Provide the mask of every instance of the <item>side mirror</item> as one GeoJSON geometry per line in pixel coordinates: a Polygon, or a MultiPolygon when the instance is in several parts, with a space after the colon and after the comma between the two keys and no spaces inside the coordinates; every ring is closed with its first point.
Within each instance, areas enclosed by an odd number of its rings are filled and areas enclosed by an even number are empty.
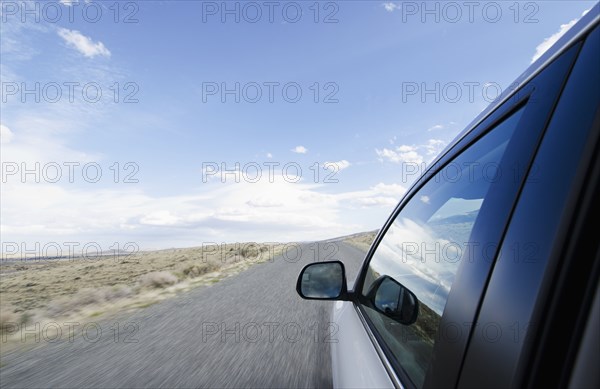
{"type": "Polygon", "coordinates": [[[299,295],[305,299],[330,300],[343,300],[347,299],[347,290],[344,264],[336,260],[329,262],[322,262],[312,263],[304,267],[299,276],[297,283],[296,289],[299,295]]]}
{"type": "Polygon", "coordinates": [[[413,324],[417,319],[419,312],[419,303],[417,298],[413,293],[391,277],[384,275],[375,280],[368,293],[367,298],[374,309],[386,316],[402,324],[407,325],[413,324]]]}

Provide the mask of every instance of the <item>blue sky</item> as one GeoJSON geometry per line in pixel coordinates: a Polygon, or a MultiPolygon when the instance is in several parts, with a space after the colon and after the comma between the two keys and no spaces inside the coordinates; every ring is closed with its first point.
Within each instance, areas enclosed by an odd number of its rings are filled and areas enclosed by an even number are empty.
{"type": "Polygon", "coordinates": [[[542,52],[595,3],[587,1],[510,2],[478,2],[470,9],[465,2],[429,2],[425,11],[421,2],[340,1],[330,2],[273,2],[272,10],[262,2],[149,1],[137,2],[2,2],[1,46],[2,110],[2,162],[1,223],[2,241],[44,245],[48,242],[99,242],[102,248],[133,241],[142,248],[194,246],[207,242],[316,240],[379,228],[415,177],[414,166],[422,168],[542,52]],[[221,166],[235,171],[237,162],[242,172],[221,175],[221,166]],[[237,83],[239,93],[222,94],[223,87],[234,91],[237,83]],[[24,167],[37,173],[22,175],[24,167]],[[95,170],[100,169],[103,177],[96,179],[95,170]],[[263,174],[255,180],[258,165],[263,174]],[[62,175],[56,180],[57,165],[62,175]]]}

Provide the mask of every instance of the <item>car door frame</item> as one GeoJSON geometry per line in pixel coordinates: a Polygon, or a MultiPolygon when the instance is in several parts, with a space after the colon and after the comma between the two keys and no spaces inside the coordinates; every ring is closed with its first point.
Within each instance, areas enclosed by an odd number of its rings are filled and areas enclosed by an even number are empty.
{"type": "MultiPolygon", "coordinates": [[[[411,387],[412,383],[399,367],[394,365],[390,352],[378,334],[358,301],[358,295],[362,289],[369,263],[384,235],[403,208],[426,183],[450,162],[522,106],[524,111],[506,150],[499,168],[513,171],[514,176],[492,184],[490,191],[493,200],[485,201],[476,223],[470,241],[497,242],[497,246],[492,255],[479,250],[468,254],[472,260],[461,264],[449,296],[439,328],[459,323],[474,323],[497,251],[526,178],[530,172],[534,155],[571,68],[580,48],[576,43],[554,60],[545,68],[520,87],[500,97],[501,103],[463,135],[440,156],[410,189],[398,205],[378,234],[367,254],[351,295],[355,309],[375,347],[393,383],[398,387],[411,387]]],[[[443,336],[436,340],[433,359],[426,376],[425,386],[455,386],[458,381],[462,364],[473,328],[467,328],[454,338],[443,336]]]]}
{"type": "MultiPolygon", "coordinates": [[[[504,327],[509,323],[517,324],[507,338],[490,343],[478,337],[472,339],[463,367],[460,385],[532,387],[568,386],[596,291],[600,269],[600,244],[592,231],[597,232],[600,223],[596,217],[598,210],[597,198],[600,191],[600,161],[597,157],[600,150],[600,93],[597,88],[600,82],[597,66],[600,61],[600,28],[597,21],[583,43],[580,52],[554,110],[543,140],[536,154],[535,165],[545,167],[534,180],[526,184],[503,245],[512,246],[520,242],[537,242],[535,255],[525,261],[507,261],[504,252],[497,262],[481,305],[478,321],[489,321],[491,317],[504,327]],[[501,366],[489,364],[500,352],[510,362],[501,366]],[[496,311],[495,306],[511,306],[510,315],[496,311]],[[556,158],[559,150],[568,158],[556,158]],[[510,280],[512,287],[509,292],[504,287],[510,280]],[[485,373],[481,374],[482,366],[490,366],[485,373]]],[[[580,380],[584,380],[591,372],[580,372],[580,380]]]]}

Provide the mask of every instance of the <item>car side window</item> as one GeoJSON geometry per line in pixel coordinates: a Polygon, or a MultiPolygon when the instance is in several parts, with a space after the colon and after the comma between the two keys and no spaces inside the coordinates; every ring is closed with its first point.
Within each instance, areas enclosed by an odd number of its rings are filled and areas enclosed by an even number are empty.
{"type": "Polygon", "coordinates": [[[508,143],[522,114],[522,108],[512,114],[432,176],[399,212],[379,243],[368,265],[359,299],[371,327],[396,370],[402,371],[401,377],[408,377],[416,387],[422,387],[431,359],[441,317],[457,271],[469,244],[471,233],[481,207],[492,183],[498,180],[500,174],[509,174],[500,171],[499,165],[508,143]]]}

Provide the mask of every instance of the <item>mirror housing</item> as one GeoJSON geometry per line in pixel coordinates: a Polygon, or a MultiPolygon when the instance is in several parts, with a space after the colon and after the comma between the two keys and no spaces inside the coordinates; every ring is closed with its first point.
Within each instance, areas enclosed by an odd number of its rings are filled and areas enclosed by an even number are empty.
{"type": "Polygon", "coordinates": [[[391,277],[384,275],[375,280],[370,289],[366,297],[373,308],[380,313],[403,325],[410,325],[416,322],[419,312],[419,303],[417,297],[408,289],[391,277]]]}
{"type": "Polygon", "coordinates": [[[348,300],[348,294],[346,282],[345,268],[342,262],[338,261],[328,261],[326,262],[316,262],[305,266],[300,273],[298,279],[296,288],[297,292],[303,299],[320,300],[348,300]]]}

